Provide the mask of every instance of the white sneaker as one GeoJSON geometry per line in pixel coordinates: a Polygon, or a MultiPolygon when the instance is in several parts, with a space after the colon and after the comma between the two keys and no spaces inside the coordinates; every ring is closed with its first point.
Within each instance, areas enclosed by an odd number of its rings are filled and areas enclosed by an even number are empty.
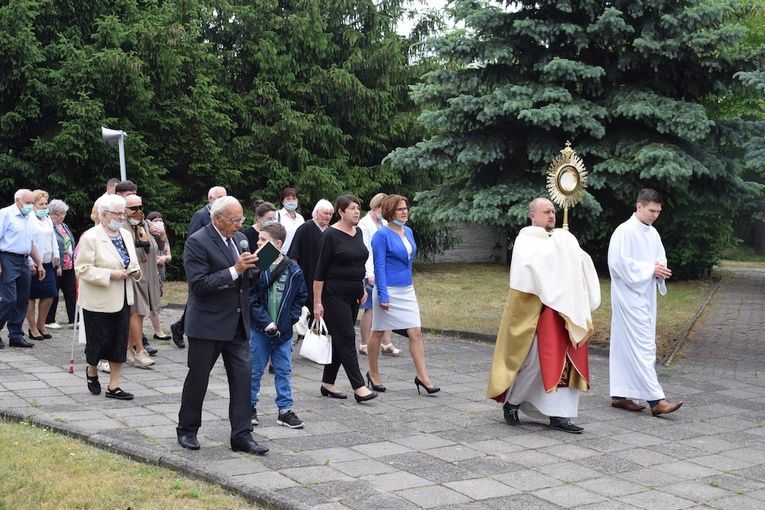
{"type": "Polygon", "coordinates": [[[47,324],[45,325],[46,329],[55,329],[53,330],[61,329],[61,326],[58,324],[54,322],[54,323],[47,324]]]}
{"type": "Polygon", "coordinates": [[[110,373],[110,366],[108,361],[99,361],[97,365],[97,369],[101,371],[106,373],[110,373]]]}
{"type": "Polygon", "coordinates": [[[128,348],[126,356],[126,361],[131,365],[135,366],[136,362],[135,357],[135,352],[133,348],[128,348]]]}
{"type": "Polygon", "coordinates": [[[147,368],[155,363],[155,361],[151,359],[147,351],[144,349],[134,355],[135,362],[135,366],[142,368],[147,368]]]}

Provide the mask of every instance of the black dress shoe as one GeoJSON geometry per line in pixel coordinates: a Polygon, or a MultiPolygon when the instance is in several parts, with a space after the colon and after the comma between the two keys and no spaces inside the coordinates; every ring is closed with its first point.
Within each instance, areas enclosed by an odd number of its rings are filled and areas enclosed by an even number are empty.
{"type": "Polygon", "coordinates": [[[339,392],[332,392],[322,385],[320,388],[320,391],[323,396],[325,396],[338,399],[347,399],[347,395],[343,393],[339,392]]]}
{"type": "Polygon", "coordinates": [[[251,437],[247,436],[232,441],[231,446],[233,451],[237,452],[241,452],[255,454],[263,454],[269,451],[268,448],[257,444],[251,437]]]}
{"type": "Polygon", "coordinates": [[[190,434],[184,435],[178,435],[177,439],[179,444],[184,448],[191,450],[200,450],[200,445],[197,439],[194,435],[190,434]]]}
{"type": "Polygon", "coordinates": [[[503,406],[503,410],[504,418],[507,423],[512,426],[516,426],[520,425],[519,414],[519,405],[513,405],[506,402],[503,406]]]}
{"type": "Polygon", "coordinates": [[[378,392],[383,392],[387,391],[385,386],[380,384],[381,385],[375,384],[371,379],[370,374],[368,371],[366,374],[367,384],[367,386],[371,388],[373,391],[378,392]]]}
{"type": "Polygon", "coordinates": [[[580,434],[584,429],[580,427],[573,424],[570,419],[562,418],[550,417],[550,426],[551,428],[574,434],[580,434]]]}
{"type": "Polygon", "coordinates": [[[153,337],[153,339],[163,341],[171,340],[172,337],[168,335],[162,336],[160,336],[156,334],[154,334],[153,337]]]}
{"type": "Polygon", "coordinates": [[[30,348],[34,347],[34,344],[28,342],[23,338],[19,338],[21,339],[11,339],[9,340],[9,344],[11,347],[30,348]]]}
{"type": "Polygon", "coordinates": [[[354,393],[354,397],[358,404],[359,403],[360,403],[368,401],[378,397],[378,393],[377,393],[373,391],[367,395],[362,397],[357,394],[354,393]]]}
{"type": "Polygon", "coordinates": [[[43,334],[36,336],[31,333],[31,330],[28,330],[28,337],[33,340],[44,340],[45,338],[43,334]]]}
{"type": "Polygon", "coordinates": [[[414,382],[418,392],[419,395],[420,393],[420,389],[421,387],[425,389],[428,394],[432,394],[440,392],[440,388],[438,387],[433,386],[429,387],[420,381],[418,377],[415,377],[414,382]]]}
{"type": "Polygon", "coordinates": [[[148,339],[144,338],[143,344],[145,349],[150,356],[157,354],[158,351],[149,344],[148,339]]]}
{"type": "Polygon", "coordinates": [[[185,348],[186,346],[183,338],[183,334],[179,331],[176,323],[174,323],[170,326],[171,332],[172,340],[175,345],[179,348],[185,348]]]}

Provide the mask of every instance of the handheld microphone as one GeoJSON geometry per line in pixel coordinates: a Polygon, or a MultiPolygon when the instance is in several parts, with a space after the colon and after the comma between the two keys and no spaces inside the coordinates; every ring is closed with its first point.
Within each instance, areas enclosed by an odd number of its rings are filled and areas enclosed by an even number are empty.
{"type": "MultiPolygon", "coordinates": [[[[249,244],[247,239],[241,239],[239,245],[242,252],[250,252],[249,244]]],[[[253,283],[257,280],[258,275],[254,269],[247,269],[247,273],[249,277],[253,283]]]]}

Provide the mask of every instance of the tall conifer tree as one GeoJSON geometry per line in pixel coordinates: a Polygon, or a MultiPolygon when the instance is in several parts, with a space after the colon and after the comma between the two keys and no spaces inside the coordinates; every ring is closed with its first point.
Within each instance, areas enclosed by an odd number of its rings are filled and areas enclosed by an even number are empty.
{"type": "Polygon", "coordinates": [[[417,195],[420,210],[439,220],[468,220],[507,228],[509,235],[526,222],[526,205],[535,196],[544,195],[545,173],[550,162],[569,139],[590,170],[588,194],[572,213],[572,230],[589,244],[595,258],[603,258],[609,235],[615,226],[628,217],[640,187],[654,187],[667,199],[660,224],[672,264],[681,276],[696,276],[709,269],[731,237],[731,211],[760,188],[742,179],[742,162],[725,150],[733,145],[740,147],[752,133],[762,133],[762,122],[714,118],[702,105],[705,99],[742,89],[734,74],[763,67],[760,48],[750,51],[738,45],[747,30],[736,21],[747,13],[742,2],[637,0],[562,0],[489,3],[477,0],[457,0],[451,4],[455,21],[464,28],[429,41],[430,49],[443,60],[443,68],[432,72],[412,91],[415,102],[428,109],[420,117],[433,135],[416,145],[394,151],[389,157],[394,165],[413,173],[444,169],[449,177],[441,186],[417,195]]]}

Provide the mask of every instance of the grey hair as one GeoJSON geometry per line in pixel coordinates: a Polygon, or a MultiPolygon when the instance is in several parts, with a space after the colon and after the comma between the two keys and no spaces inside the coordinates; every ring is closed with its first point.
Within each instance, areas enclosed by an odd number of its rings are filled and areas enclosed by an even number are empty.
{"type": "Polygon", "coordinates": [[[99,217],[105,212],[113,211],[115,207],[120,205],[124,207],[126,204],[126,199],[119,195],[116,194],[112,195],[103,195],[96,201],[95,205],[96,205],[99,217]]]}
{"type": "Polygon", "coordinates": [[[210,213],[211,217],[216,215],[223,216],[223,212],[227,206],[234,204],[241,205],[239,201],[235,197],[231,196],[224,196],[226,197],[221,197],[215,200],[211,206],[210,213]]]}
{"type": "Polygon", "coordinates": [[[315,221],[319,212],[327,212],[334,213],[334,207],[331,202],[325,199],[320,199],[316,204],[312,213],[312,217],[315,221]]]}
{"type": "Polygon", "coordinates": [[[226,189],[224,187],[220,186],[215,186],[211,188],[210,188],[208,192],[208,199],[214,197],[216,193],[216,190],[221,189],[225,192],[226,192],[226,189]]]}
{"type": "Polygon", "coordinates": [[[50,201],[48,205],[49,213],[56,214],[65,214],[69,211],[69,206],[63,201],[59,199],[55,199],[50,201]]]}
{"type": "Polygon", "coordinates": [[[29,189],[20,189],[15,193],[14,198],[14,200],[20,200],[23,196],[24,194],[33,192],[29,189]]]}

